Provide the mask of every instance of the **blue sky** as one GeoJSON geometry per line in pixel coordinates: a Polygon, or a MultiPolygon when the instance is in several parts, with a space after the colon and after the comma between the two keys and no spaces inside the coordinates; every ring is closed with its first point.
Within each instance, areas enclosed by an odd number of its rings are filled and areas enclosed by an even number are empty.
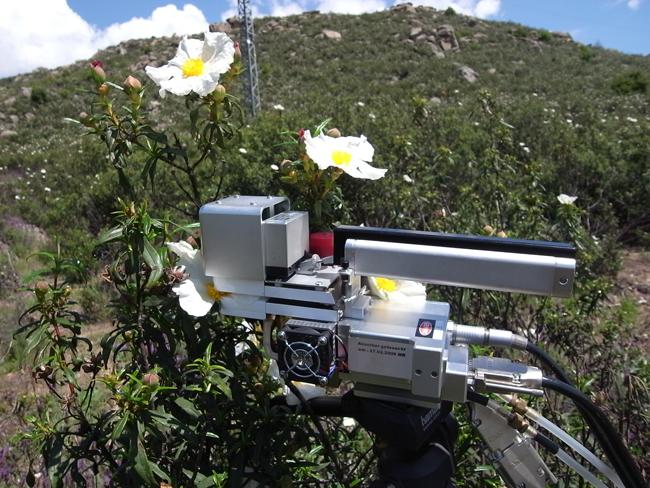
{"type": "MultiPolygon", "coordinates": [[[[237,0],[0,0],[0,50],[3,54],[3,61],[0,65],[0,78],[30,71],[38,67],[52,68],[90,57],[98,50],[128,39],[202,32],[210,22],[221,20],[236,13],[237,0]]],[[[517,22],[529,26],[570,33],[575,40],[635,54],[650,54],[650,0],[412,0],[414,4],[430,5],[440,9],[452,6],[461,13],[491,19],[517,22]]],[[[355,14],[389,8],[396,0],[251,0],[255,15],[287,15],[309,10],[355,14]]]]}
{"type": "MultiPolygon", "coordinates": [[[[650,54],[650,1],[632,2],[625,0],[501,0],[498,13],[488,18],[518,22],[526,25],[571,33],[576,40],[586,43],[599,43],[604,47],[616,49],[627,53],[650,54]]],[[[192,3],[202,10],[208,20],[221,19],[223,13],[233,7],[225,0],[202,0],[180,1],[158,0],[114,0],[101,2],[84,0],[69,0],[69,5],[87,21],[100,27],[104,27],[112,23],[123,22],[134,16],[146,17],[157,7],[171,3],[181,7],[187,3],[192,3]]],[[[258,2],[262,12],[268,14],[272,12],[273,1],[258,2]]],[[[310,8],[316,8],[318,2],[297,2],[310,8]]],[[[275,2],[276,5],[285,5],[290,2],[275,2]]],[[[421,2],[434,4],[437,2],[421,2]]],[[[386,5],[393,3],[386,1],[386,5]]]]}

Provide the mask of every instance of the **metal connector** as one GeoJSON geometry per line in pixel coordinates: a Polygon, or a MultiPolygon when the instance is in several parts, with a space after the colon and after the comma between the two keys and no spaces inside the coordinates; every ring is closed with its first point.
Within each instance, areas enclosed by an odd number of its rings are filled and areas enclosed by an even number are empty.
{"type": "Polygon", "coordinates": [[[521,393],[542,396],[544,392],[541,388],[543,372],[538,368],[502,358],[484,357],[478,357],[472,360],[470,382],[478,392],[495,392],[499,393],[508,392],[521,393]]]}
{"type": "Polygon", "coordinates": [[[507,330],[497,329],[491,329],[484,327],[450,323],[448,326],[448,330],[452,344],[460,344],[481,345],[497,347],[505,347],[525,350],[529,341],[524,337],[507,330]]]}

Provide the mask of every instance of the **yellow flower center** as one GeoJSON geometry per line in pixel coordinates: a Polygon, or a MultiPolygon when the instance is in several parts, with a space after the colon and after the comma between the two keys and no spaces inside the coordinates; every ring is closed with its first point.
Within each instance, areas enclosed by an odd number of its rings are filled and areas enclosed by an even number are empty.
{"type": "Polygon", "coordinates": [[[204,67],[204,63],[202,59],[198,58],[190,58],[183,63],[182,68],[183,76],[186,77],[199,76],[203,74],[204,67]]]}
{"type": "Polygon", "coordinates": [[[216,302],[220,301],[223,298],[231,295],[231,293],[219,291],[213,284],[213,283],[208,282],[210,283],[206,283],[207,291],[208,295],[216,302]]]}
{"type": "Polygon", "coordinates": [[[332,160],[335,165],[340,166],[348,166],[352,159],[352,154],[346,151],[338,150],[332,151],[332,160]]]}
{"type": "Polygon", "coordinates": [[[385,292],[393,292],[397,290],[397,281],[385,278],[375,278],[375,283],[379,289],[385,292]]]}

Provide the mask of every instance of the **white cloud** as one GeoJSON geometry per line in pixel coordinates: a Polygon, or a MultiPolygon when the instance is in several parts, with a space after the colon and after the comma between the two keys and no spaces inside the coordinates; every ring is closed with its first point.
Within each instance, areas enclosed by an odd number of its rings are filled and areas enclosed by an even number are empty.
{"type": "Polygon", "coordinates": [[[90,57],[98,50],[128,39],[177,34],[196,33],[206,30],[208,23],[201,11],[190,3],[179,9],[173,5],[156,8],[148,18],[134,18],[123,23],[114,24],[103,30],[89,24],[69,7],[66,0],[22,0],[3,2],[0,20],[0,50],[3,54],[3,60],[0,66],[0,78],[33,70],[38,67],[52,68],[90,57]]]}
{"type": "Polygon", "coordinates": [[[641,4],[641,0],[628,0],[627,2],[627,6],[630,8],[635,10],[639,8],[641,4]]]}
{"type": "Polygon", "coordinates": [[[385,9],[386,6],[382,0],[320,0],[316,8],[322,12],[331,12],[349,14],[358,14],[377,11],[385,9]]]}
{"type": "Polygon", "coordinates": [[[271,1],[271,9],[270,16],[286,16],[299,14],[307,9],[304,2],[294,1],[271,1]]]}
{"type": "MultiPolygon", "coordinates": [[[[462,14],[485,18],[496,15],[499,11],[501,7],[501,0],[415,0],[413,4],[431,6],[437,9],[444,9],[451,7],[458,12],[462,14]]],[[[398,0],[394,3],[400,3],[404,0],[398,0]]],[[[631,1],[640,1],[638,0],[628,0],[631,1]]]]}

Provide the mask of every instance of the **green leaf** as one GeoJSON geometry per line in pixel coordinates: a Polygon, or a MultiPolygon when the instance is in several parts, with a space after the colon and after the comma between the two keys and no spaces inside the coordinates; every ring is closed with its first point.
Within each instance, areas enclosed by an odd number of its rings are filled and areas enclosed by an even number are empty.
{"type": "Polygon", "coordinates": [[[148,287],[153,286],[160,278],[162,276],[163,270],[162,260],[160,256],[149,240],[145,239],[144,242],[143,257],[146,264],[152,269],[148,279],[147,284],[148,287]]]}
{"type": "Polygon", "coordinates": [[[130,415],[127,411],[119,420],[116,424],[111,435],[111,439],[113,440],[117,440],[121,435],[128,421],[129,421],[130,415]]]}
{"type": "Polygon", "coordinates": [[[141,478],[144,482],[151,486],[156,486],[156,481],[154,477],[148,457],[147,457],[145,449],[140,440],[138,438],[137,443],[137,449],[135,459],[134,458],[135,463],[134,468],[137,473],[141,478]]]}
{"type": "Polygon", "coordinates": [[[115,241],[123,236],[123,227],[119,226],[116,226],[102,233],[99,237],[97,243],[98,246],[104,244],[115,241]]]}
{"type": "Polygon", "coordinates": [[[175,400],[176,405],[180,407],[182,410],[193,418],[198,418],[201,414],[190,401],[184,398],[180,397],[175,400]]]}

